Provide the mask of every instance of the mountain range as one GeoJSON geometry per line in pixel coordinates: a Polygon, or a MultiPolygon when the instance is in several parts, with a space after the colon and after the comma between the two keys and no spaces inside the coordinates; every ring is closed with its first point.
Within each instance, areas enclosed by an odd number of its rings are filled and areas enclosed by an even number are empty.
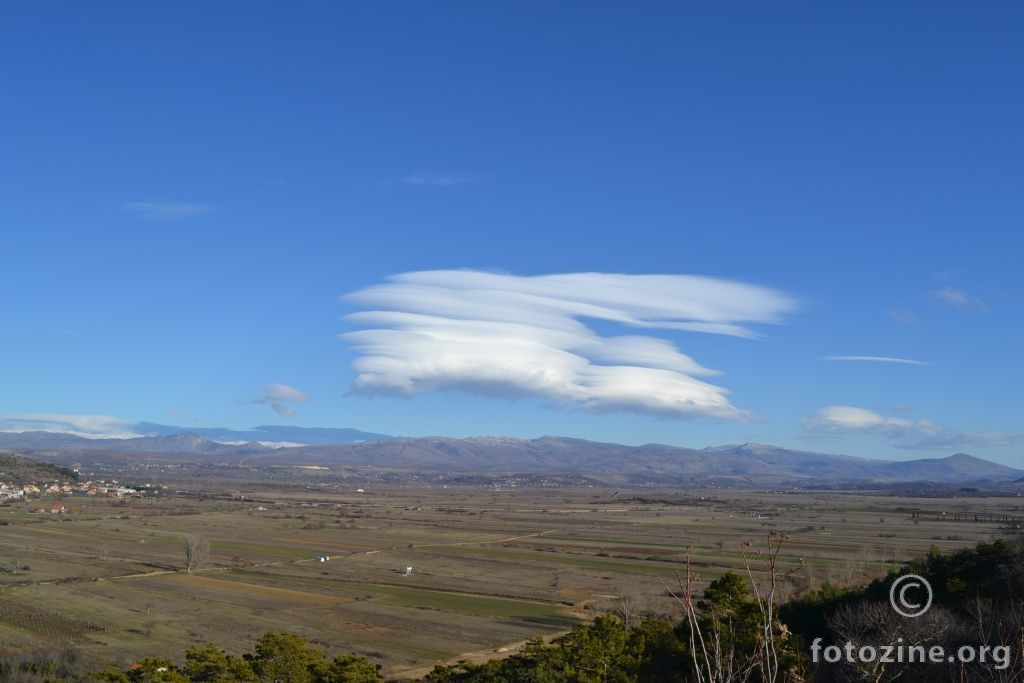
{"type": "Polygon", "coordinates": [[[90,438],[59,432],[0,432],[0,448],[18,452],[76,452],[96,454],[148,453],[213,462],[241,462],[251,466],[316,465],[332,468],[363,468],[409,472],[576,475],[615,484],[678,485],[710,484],[740,486],[851,484],[891,484],[921,482],[962,485],[972,483],[1010,483],[1024,478],[1024,471],[961,453],[944,458],[891,461],[795,450],[754,443],[694,449],[657,444],[634,446],[549,436],[533,439],[505,437],[436,437],[402,438],[347,429],[262,426],[243,431],[219,428],[185,429],[143,422],[132,431],[151,435],[128,438],[90,438]]]}

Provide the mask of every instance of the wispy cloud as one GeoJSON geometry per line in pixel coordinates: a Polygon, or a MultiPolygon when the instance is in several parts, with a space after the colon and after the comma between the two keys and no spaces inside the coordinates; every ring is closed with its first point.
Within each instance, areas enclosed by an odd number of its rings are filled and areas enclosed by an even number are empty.
{"type": "Polygon", "coordinates": [[[296,402],[309,402],[309,397],[300,390],[285,384],[269,384],[264,386],[262,396],[248,402],[253,404],[268,405],[280,416],[293,416],[297,411],[289,404],[296,402]]]}
{"type": "Polygon", "coordinates": [[[136,216],[144,220],[177,220],[195,217],[212,213],[218,210],[217,205],[207,204],[171,202],[157,202],[144,201],[120,204],[120,209],[136,216]]]}
{"type": "Polygon", "coordinates": [[[465,270],[404,273],[346,296],[347,301],[369,309],[346,316],[349,321],[365,329],[339,335],[360,353],[352,365],[358,374],[353,386],[355,392],[406,395],[442,390],[460,391],[491,397],[541,397],[560,405],[591,411],[616,411],[657,414],[675,417],[707,417],[737,420],[750,419],[750,414],[730,404],[727,390],[696,378],[719,375],[678,350],[669,340],[645,335],[601,336],[581,321],[588,319],[635,329],[683,330],[746,337],[756,336],[749,324],[779,322],[798,305],[786,294],[761,286],[701,276],[580,273],[530,277],[465,270]]]}
{"type": "Polygon", "coordinates": [[[852,362],[870,362],[917,365],[927,366],[931,364],[924,361],[891,357],[873,356],[827,356],[820,359],[827,361],[852,362]]]}
{"type": "Polygon", "coordinates": [[[72,434],[92,438],[127,438],[140,436],[132,431],[133,424],[117,418],[101,415],[49,413],[9,413],[0,415],[0,431],[10,432],[42,431],[72,434]]]}
{"type": "Polygon", "coordinates": [[[849,406],[827,406],[803,420],[803,427],[807,432],[828,433],[859,433],[874,434],[884,437],[893,446],[904,449],[923,450],[984,448],[1011,445],[1021,441],[1022,435],[1011,432],[961,432],[949,429],[928,420],[912,420],[884,416],[866,409],[849,406]]]}
{"type": "Polygon", "coordinates": [[[916,312],[896,309],[891,309],[887,311],[887,315],[896,322],[905,325],[916,325],[920,323],[920,318],[916,312]]]}
{"type": "Polygon", "coordinates": [[[401,183],[409,185],[446,187],[476,182],[476,178],[444,172],[430,171],[419,171],[402,178],[401,183]]]}
{"type": "Polygon", "coordinates": [[[950,307],[961,310],[970,311],[983,311],[987,310],[987,303],[979,297],[970,294],[965,290],[947,286],[942,289],[932,293],[941,302],[950,307]]]}
{"type": "Polygon", "coordinates": [[[913,411],[913,406],[909,404],[905,403],[898,403],[891,406],[890,409],[891,411],[899,413],[908,413],[913,411]]]}

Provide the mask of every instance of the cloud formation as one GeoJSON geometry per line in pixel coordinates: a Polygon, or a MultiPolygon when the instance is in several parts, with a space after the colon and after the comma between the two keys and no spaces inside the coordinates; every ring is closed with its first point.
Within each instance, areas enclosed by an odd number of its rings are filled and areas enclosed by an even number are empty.
{"type": "Polygon", "coordinates": [[[828,361],[853,362],[872,362],[901,364],[920,365],[930,365],[930,363],[917,360],[889,357],[871,356],[828,356],[821,359],[828,361]]]}
{"type": "Polygon", "coordinates": [[[1011,445],[1021,441],[1022,435],[1011,432],[960,432],[949,429],[928,420],[912,420],[884,416],[866,409],[849,406],[829,406],[804,419],[803,427],[807,432],[828,433],[863,433],[884,436],[894,447],[915,450],[958,449],[994,447],[1011,445]]]}
{"type": "Polygon", "coordinates": [[[211,213],[217,210],[216,205],[191,203],[157,202],[144,201],[125,203],[120,206],[121,210],[131,213],[145,220],[176,220],[190,218],[211,213]]]}
{"type": "Polygon", "coordinates": [[[9,413],[0,415],[0,431],[11,432],[43,431],[70,434],[91,438],[128,438],[140,436],[132,431],[133,424],[113,417],[100,415],[62,414],[56,413],[9,413]]]}
{"type": "Polygon", "coordinates": [[[297,411],[288,403],[297,402],[309,402],[309,397],[300,390],[285,384],[269,384],[264,386],[262,396],[249,402],[261,405],[269,405],[279,416],[293,416],[297,411]]]}
{"type": "Polygon", "coordinates": [[[983,311],[987,310],[987,306],[984,300],[970,294],[964,290],[948,286],[940,290],[933,292],[934,296],[940,301],[953,308],[966,311],[983,311]]]}
{"type": "Polygon", "coordinates": [[[798,305],[786,294],[761,286],[702,276],[581,273],[529,277],[467,270],[407,272],[344,297],[364,309],[345,318],[363,329],[339,335],[356,349],[354,392],[411,396],[428,391],[453,390],[491,397],[541,397],[555,404],[594,412],[617,411],[656,414],[680,418],[705,417],[735,420],[750,419],[750,414],[731,405],[725,389],[696,378],[721,374],[702,366],[667,340],[645,335],[602,336],[583,321],[591,320],[637,330],[672,330],[755,337],[751,324],[780,322],[798,305]]]}

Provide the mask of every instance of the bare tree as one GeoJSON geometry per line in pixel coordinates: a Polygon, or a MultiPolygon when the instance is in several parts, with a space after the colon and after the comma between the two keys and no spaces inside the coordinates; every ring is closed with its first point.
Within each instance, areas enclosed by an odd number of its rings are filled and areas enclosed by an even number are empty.
{"type": "Polygon", "coordinates": [[[779,597],[780,579],[789,577],[804,567],[805,563],[802,557],[796,566],[784,571],[780,568],[778,557],[784,543],[789,537],[775,530],[768,534],[766,549],[758,548],[750,542],[744,543],[743,556],[744,564],[761,618],[759,626],[761,632],[758,644],[757,663],[764,681],[774,682],[778,680],[780,671],[779,650],[780,641],[789,636],[788,632],[778,618],[777,611],[779,597]],[[756,559],[761,565],[761,569],[767,574],[765,585],[761,585],[754,577],[751,561],[756,559]]]}
{"type": "MultiPolygon", "coordinates": [[[[944,644],[946,637],[955,627],[955,617],[942,607],[934,608],[917,618],[904,618],[898,615],[887,602],[864,602],[842,605],[827,621],[837,643],[855,643],[859,646],[869,646],[878,650],[887,647],[907,653],[912,648],[926,648],[936,644],[944,644]]],[[[846,658],[839,666],[839,680],[876,683],[898,680],[909,670],[918,670],[930,664],[922,658],[913,663],[904,663],[902,655],[896,658],[877,657],[865,662],[860,658],[846,658]]]]}
{"type": "Polygon", "coordinates": [[[643,615],[645,606],[643,598],[631,593],[625,593],[616,595],[613,613],[621,619],[624,628],[628,630],[643,615]]]}
{"type": "Polygon", "coordinates": [[[190,574],[197,570],[205,560],[209,551],[209,545],[207,541],[200,536],[193,534],[189,534],[184,537],[183,541],[186,555],[186,571],[190,574]]]}
{"type": "Polygon", "coordinates": [[[666,585],[669,593],[683,608],[685,622],[688,626],[690,656],[696,683],[737,683],[748,680],[756,665],[756,654],[744,662],[737,658],[735,638],[729,637],[733,634],[731,617],[711,610],[709,623],[702,629],[694,587],[701,581],[691,567],[687,553],[687,568],[685,578],[678,576],[679,593],[666,585]]]}
{"type": "Polygon", "coordinates": [[[761,549],[749,542],[744,544],[742,553],[756,613],[756,635],[751,652],[736,640],[740,616],[727,610],[718,611],[711,606],[703,620],[698,609],[702,606],[695,600],[694,587],[700,580],[688,563],[685,579],[679,576],[679,593],[666,586],[673,598],[682,606],[689,633],[689,647],[695,678],[698,683],[739,683],[752,680],[773,683],[782,680],[802,679],[800,672],[781,669],[780,653],[791,648],[790,634],[777,616],[780,582],[805,566],[802,559],[795,567],[784,570],[779,563],[779,553],[787,536],[773,530],[768,536],[766,549],[761,549]],[[766,578],[762,581],[755,577],[755,562],[766,578]]]}
{"type": "Polygon", "coordinates": [[[1018,598],[1002,601],[987,600],[977,597],[967,609],[968,615],[966,626],[977,641],[990,647],[1002,648],[1012,660],[1009,665],[1003,663],[995,667],[991,661],[978,663],[979,672],[989,680],[1005,683],[1020,683],[1024,679],[1024,604],[1018,598]]]}

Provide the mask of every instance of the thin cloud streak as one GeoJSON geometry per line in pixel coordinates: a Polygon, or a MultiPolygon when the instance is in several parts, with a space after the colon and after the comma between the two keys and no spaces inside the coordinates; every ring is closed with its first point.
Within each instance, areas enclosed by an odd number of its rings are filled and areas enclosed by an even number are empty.
{"type": "Polygon", "coordinates": [[[827,356],[820,359],[827,361],[850,362],[868,362],[889,363],[928,366],[932,363],[917,360],[900,358],[875,356],[827,356]]]}
{"type": "Polygon", "coordinates": [[[135,215],[144,220],[178,220],[196,217],[212,213],[218,210],[217,206],[209,204],[163,202],[154,202],[144,201],[142,202],[133,202],[122,204],[119,208],[124,211],[135,215]]]}
{"type": "Polygon", "coordinates": [[[402,179],[402,183],[408,185],[446,187],[476,182],[474,178],[439,172],[424,172],[414,173],[402,179]]]}
{"type": "Polygon", "coordinates": [[[752,419],[750,414],[730,404],[726,389],[696,378],[721,374],[703,366],[667,340],[645,335],[601,336],[581,321],[594,319],[636,329],[683,330],[755,338],[751,324],[779,322],[798,307],[794,300],[780,292],[755,285],[701,276],[580,273],[529,277],[465,270],[407,272],[345,296],[345,300],[368,309],[345,317],[363,329],[339,335],[356,349],[354,392],[410,396],[431,391],[459,391],[490,397],[541,397],[556,405],[596,412],[616,411],[663,415],[677,418],[704,417],[734,420],[752,419]]]}

